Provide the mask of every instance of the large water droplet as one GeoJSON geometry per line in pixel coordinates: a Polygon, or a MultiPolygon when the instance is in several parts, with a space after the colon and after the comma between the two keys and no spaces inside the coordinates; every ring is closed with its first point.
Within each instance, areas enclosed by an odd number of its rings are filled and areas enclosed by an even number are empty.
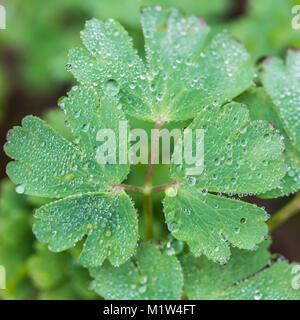
{"type": "Polygon", "coordinates": [[[120,89],[120,87],[117,81],[113,80],[114,79],[109,79],[105,84],[103,90],[106,95],[111,96],[115,96],[119,93],[120,89]]]}
{"type": "Polygon", "coordinates": [[[23,194],[25,190],[24,186],[22,185],[18,185],[15,190],[17,190],[15,191],[19,194],[23,194]]]}

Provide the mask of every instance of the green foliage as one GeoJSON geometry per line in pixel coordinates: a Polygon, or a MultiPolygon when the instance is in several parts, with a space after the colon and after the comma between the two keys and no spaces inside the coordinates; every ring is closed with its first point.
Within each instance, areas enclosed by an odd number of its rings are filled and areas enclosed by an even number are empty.
{"type": "Polygon", "coordinates": [[[77,254],[75,251],[56,254],[49,252],[46,246],[40,244],[35,241],[32,235],[32,217],[31,213],[33,209],[32,203],[34,199],[23,195],[17,194],[12,183],[5,180],[1,185],[0,210],[0,263],[6,268],[6,290],[0,290],[0,297],[7,299],[48,299],[52,300],[63,299],[94,299],[98,297],[87,288],[91,280],[86,270],[78,264],[77,254]]]}
{"type": "Polygon", "coordinates": [[[100,265],[108,254],[113,265],[118,265],[128,259],[134,250],[137,239],[137,220],[135,211],[129,198],[124,192],[110,189],[125,178],[129,170],[129,165],[108,165],[100,167],[96,161],[96,134],[102,128],[111,128],[116,132],[119,127],[118,121],[124,120],[123,112],[117,106],[117,102],[110,97],[103,97],[101,100],[94,90],[76,87],[70,92],[69,97],[60,102],[61,107],[65,110],[70,125],[79,142],[77,146],[67,141],[60,135],[41,120],[31,116],[24,119],[22,123],[24,127],[16,127],[8,133],[8,142],[5,148],[6,153],[18,161],[10,163],[7,168],[7,173],[18,186],[19,192],[51,198],[69,197],[41,207],[36,215],[41,221],[34,226],[34,231],[39,239],[43,242],[50,243],[53,251],[61,251],[71,247],[85,235],[89,234],[81,258],[84,265],[100,265]],[[84,116],[79,117],[80,107],[84,102],[86,106],[84,116]],[[23,146],[20,150],[20,138],[23,146]],[[62,157],[57,160],[58,153],[62,157]],[[78,205],[82,210],[78,211],[78,205]],[[110,191],[105,193],[100,191],[110,191]]]}
{"type": "Polygon", "coordinates": [[[300,111],[300,77],[299,73],[300,59],[300,55],[299,51],[289,50],[287,54],[286,63],[277,58],[269,58],[262,64],[260,76],[264,88],[252,89],[241,96],[239,100],[249,106],[251,118],[269,121],[281,134],[281,139],[284,139],[285,147],[284,155],[287,172],[277,188],[262,195],[264,197],[271,198],[289,194],[297,191],[300,187],[300,117],[299,119],[300,111]]]}
{"type": "Polygon", "coordinates": [[[111,19],[106,22],[102,22],[94,19],[86,23],[86,27],[82,34],[82,38],[85,48],[75,48],[70,52],[69,67],[77,79],[85,86],[100,86],[102,90],[106,90],[111,81],[115,81],[120,88],[120,92],[116,92],[127,114],[146,120],[161,120],[165,121],[189,119],[195,116],[201,106],[213,103],[223,103],[233,98],[250,86],[252,79],[252,70],[249,60],[249,56],[241,44],[234,40],[226,33],[222,33],[214,37],[209,45],[205,41],[209,28],[201,23],[196,16],[186,18],[176,9],[163,10],[159,7],[143,9],[141,18],[145,40],[146,67],[134,49],[127,33],[118,23],[111,19]]]}
{"type": "Polygon", "coordinates": [[[115,268],[108,263],[99,268],[92,268],[90,272],[95,281],[93,286],[95,291],[105,298],[109,299],[152,300],[170,300],[179,299],[181,295],[182,285],[182,276],[181,267],[175,256],[170,256],[165,253],[161,253],[159,249],[148,243],[145,243],[140,245],[133,260],[123,264],[120,268],[115,268]]]}
{"type": "MultiPolygon", "coordinates": [[[[79,32],[82,28],[85,21],[93,17],[104,19],[112,17],[122,22],[132,31],[138,46],[142,46],[142,36],[139,29],[139,12],[141,7],[152,5],[162,5],[160,0],[129,0],[125,1],[115,0],[53,0],[46,4],[38,0],[29,0],[25,2],[21,0],[4,0],[4,4],[7,9],[7,30],[1,34],[1,43],[5,43],[7,47],[19,51],[22,55],[22,60],[20,65],[23,82],[27,87],[42,90],[51,90],[51,84],[70,81],[72,77],[65,71],[67,49],[79,43],[79,32]]],[[[189,0],[184,3],[184,11],[198,14],[209,21],[219,21],[228,7],[228,0],[215,0],[209,3],[205,0],[189,0]]],[[[183,6],[179,0],[166,0],[163,6],[183,6]]]]}
{"type": "Polygon", "coordinates": [[[284,261],[273,262],[271,256],[267,250],[268,241],[266,241],[255,251],[251,252],[242,250],[234,249],[231,260],[225,266],[221,266],[209,261],[205,257],[195,258],[189,253],[181,254],[180,259],[182,265],[184,276],[184,290],[187,296],[191,299],[244,300],[300,300],[300,291],[292,288],[292,279],[294,276],[292,272],[293,264],[288,264],[284,261]]]}
{"type": "MultiPolygon", "coordinates": [[[[299,291],[291,287],[293,265],[279,262],[257,274],[267,265],[270,258],[266,246],[268,216],[264,209],[239,200],[243,196],[251,194],[268,194],[282,188],[279,182],[286,179],[286,163],[294,161],[291,155],[298,148],[299,118],[298,53],[290,53],[287,60],[287,71],[281,61],[275,59],[265,63],[261,78],[264,88],[253,89],[253,72],[250,56],[241,44],[224,32],[217,35],[211,40],[206,39],[209,28],[195,16],[186,17],[179,10],[154,7],[142,10],[142,23],[145,40],[146,61],[139,57],[127,32],[121,25],[111,19],[105,22],[95,19],[88,21],[82,34],[83,48],[74,48],[70,53],[68,68],[81,83],[58,102],[65,115],[49,117],[52,125],[34,116],[25,117],[21,125],[9,131],[4,151],[14,160],[7,165],[7,174],[16,185],[16,192],[32,196],[44,197],[42,206],[36,210],[33,230],[38,240],[49,245],[48,249],[54,252],[66,251],[82,240],[83,246],[79,260],[82,265],[89,268],[91,276],[95,279],[92,286],[97,293],[107,299],[180,299],[183,292],[190,298],[263,299],[299,299],[299,291]],[[145,121],[154,122],[158,126],[171,121],[175,128],[204,129],[204,168],[200,175],[190,174],[191,165],[185,162],[179,166],[174,159],[165,185],[152,188],[154,179],[148,172],[146,182],[135,176],[142,167],[134,167],[130,174],[130,164],[120,164],[121,149],[129,150],[130,145],[117,140],[116,160],[110,153],[110,162],[102,165],[97,162],[97,151],[100,145],[96,134],[102,129],[110,129],[119,137],[119,122],[128,120],[135,128],[145,121]],[[165,189],[164,212],[169,234],[162,226],[162,216],[155,215],[152,223],[152,192],[165,189]],[[144,211],[142,221],[146,230],[139,242],[137,211],[127,192],[136,191],[142,195],[144,211]],[[281,133],[287,136],[288,143],[285,147],[280,135],[269,123],[274,117],[281,133]],[[160,223],[159,238],[152,239],[152,227],[160,223]],[[265,112],[259,113],[258,100],[264,104],[265,112]],[[67,127],[66,131],[61,128],[62,120],[67,127]],[[135,181],[136,185],[127,185],[128,181],[135,181]],[[214,277],[219,277],[221,281],[216,284],[214,277]],[[183,252],[184,243],[188,244],[183,252]]],[[[55,254],[50,252],[42,245],[28,263],[31,277],[38,288],[46,292],[40,297],[93,297],[85,290],[80,289],[88,280],[86,273],[77,264],[72,272],[66,272],[64,268],[74,263],[71,251],[55,254]],[[62,272],[53,276],[56,269],[62,272]],[[44,263],[49,258],[52,264],[44,263]]],[[[183,146],[176,140],[173,147],[174,152],[183,146]]],[[[165,176],[167,165],[159,174],[159,182],[165,176]]]]}
{"type": "Polygon", "coordinates": [[[72,247],[87,234],[88,234],[80,259],[82,264],[86,266],[94,266],[101,265],[107,256],[113,265],[117,266],[126,261],[133,252],[137,241],[137,221],[134,208],[129,198],[124,192],[120,192],[113,195],[102,193],[91,193],[78,196],[69,197],[49,204],[42,207],[36,211],[36,217],[40,220],[34,226],[33,230],[39,240],[45,243],[49,243],[49,248],[53,251],[59,252],[72,247]]]}
{"type": "Polygon", "coordinates": [[[290,46],[299,47],[300,43],[299,31],[292,28],[291,23],[294,16],[292,13],[292,7],[297,4],[300,4],[299,0],[263,0],[252,0],[248,2],[248,9],[246,15],[228,24],[227,26],[231,33],[243,42],[248,50],[251,52],[252,60],[255,61],[259,58],[269,55],[283,54],[286,48],[290,46]]]}
{"type": "Polygon", "coordinates": [[[29,204],[24,197],[19,196],[15,191],[15,187],[9,181],[5,180],[1,185],[0,210],[0,264],[4,266],[6,270],[6,284],[7,290],[0,290],[0,297],[4,297],[10,299],[24,299],[32,297],[33,293],[31,282],[26,276],[26,267],[24,266],[24,262],[32,252],[31,244],[33,240],[30,220],[32,207],[29,204]]]}
{"type": "Polygon", "coordinates": [[[94,299],[98,297],[93,292],[88,289],[89,284],[91,280],[87,271],[80,266],[76,261],[74,254],[67,252],[56,254],[50,252],[45,245],[37,244],[36,253],[29,258],[27,263],[29,270],[29,274],[36,286],[40,291],[38,298],[45,300],[53,300],[68,299],[72,300],[83,299],[94,299]]]}

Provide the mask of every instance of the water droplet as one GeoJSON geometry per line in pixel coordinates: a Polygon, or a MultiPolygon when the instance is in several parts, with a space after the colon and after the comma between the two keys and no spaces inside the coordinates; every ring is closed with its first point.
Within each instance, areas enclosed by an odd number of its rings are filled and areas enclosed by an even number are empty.
{"type": "Polygon", "coordinates": [[[117,81],[113,80],[114,79],[109,79],[105,84],[103,90],[106,95],[111,96],[115,96],[119,93],[120,89],[120,87],[117,81]]]}
{"type": "Polygon", "coordinates": [[[187,181],[188,185],[193,186],[196,184],[196,178],[194,177],[189,177],[187,181]]]}
{"type": "Polygon", "coordinates": [[[15,190],[17,190],[15,191],[19,194],[23,194],[25,190],[24,186],[22,185],[18,185],[15,190]]]}
{"type": "Polygon", "coordinates": [[[170,186],[166,188],[165,191],[166,196],[171,197],[175,197],[177,194],[177,187],[175,186],[170,186]]]}
{"type": "Polygon", "coordinates": [[[256,290],[254,295],[254,299],[256,300],[260,300],[262,297],[262,293],[257,290],[256,290]]]}
{"type": "Polygon", "coordinates": [[[141,293],[145,293],[145,292],[147,288],[146,286],[143,286],[139,287],[139,292],[141,293]]]}

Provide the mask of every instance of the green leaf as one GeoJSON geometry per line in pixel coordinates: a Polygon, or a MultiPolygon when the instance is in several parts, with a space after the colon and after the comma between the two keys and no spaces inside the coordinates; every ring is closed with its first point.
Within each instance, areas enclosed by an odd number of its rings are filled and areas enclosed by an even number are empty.
{"type": "MultiPolygon", "coordinates": [[[[280,136],[270,128],[267,122],[263,121],[254,121],[250,122],[249,111],[243,106],[234,102],[221,107],[217,106],[209,106],[202,109],[188,128],[194,130],[200,129],[204,130],[204,170],[200,175],[196,176],[188,175],[186,170],[196,166],[185,164],[172,166],[172,177],[178,181],[191,181],[197,187],[213,192],[218,192],[240,194],[259,193],[277,187],[279,180],[285,173],[282,154],[284,146],[280,139],[280,136]]],[[[196,151],[196,143],[193,143],[193,155],[196,151]]]]}
{"type": "Polygon", "coordinates": [[[164,9],[158,7],[144,9],[142,13],[142,23],[145,40],[146,60],[146,66],[138,56],[127,33],[118,23],[111,19],[106,22],[102,22],[95,19],[87,22],[86,27],[82,34],[82,38],[85,48],[75,48],[70,53],[69,63],[75,78],[85,85],[100,87],[106,92],[112,80],[120,88],[120,92],[115,92],[128,114],[146,120],[181,120],[193,118],[204,105],[214,102],[223,103],[238,95],[250,86],[252,79],[252,68],[249,62],[249,56],[242,45],[233,39],[225,32],[218,35],[207,45],[206,40],[209,28],[195,16],[185,17],[176,9],[164,9]]]}
{"type": "Polygon", "coordinates": [[[138,248],[135,257],[118,268],[114,268],[107,261],[100,267],[90,269],[91,276],[95,278],[94,289],[100,295],[107,299],[150,300],[169,300],[180,299],[182,287],[182,276],[180,264],[175,256],[170,256],[165,253],[161,253],[156,247],[148,243],[143,243],[138,248]]]}
{"type": "Polygon", "coordinates": [[[95,90],[75,87],[70,93],[70,97],[59,102],[67,114],[68,120],[74,131],[75,137],[74,144],[68,142],[42,120],[32,116],[26,117],[22,122],[23,127],[16,127],[9,131],[5,151],[8,156],[18,161],[8,163],[7,174],[15,184],[22,185],[22,189],[28,194],[56,198],[72,195],[72,194],[106,190],[125,179],[129,171],[129,164],[121,165],[109,164],[101,167],[96,160],[96,151],[100,143],[96,141],[97,132],[101,129],[112,129],[118,137],[119,121],[126,120],[122,112],[117,107],[117,103],[114,99],[106,97],[99,97],[95,90]],[[82,111],[82,116],[76,119],[78,109],[82,111]]]}
{"type": "MultiPolygon", "coordinates": [[[[278,181],[283,177],[285,173],[282,155],[283,147],[279,135],[270,128],[267,122],[259,121],[249,122],[249,110],[236,103],[231,103],[222,107],[210,106],[202,109],[198,116],[188,128],[204,130],[204,170],[200,175],[194,176],[188,175],[187,170],[193,165],[172,165],[172,175],[178,184],[167,188],[164,206],[164,210],[169,229],[177,239],[186,241],[190,246],[193,253],[198,256],[203,252],[208,258],[218,262],[225,263],[230,257],[229,243],[244,249],[250,249],[263,240],[267,233],[267,226],[263,223],[268,219],[265,211],[252,205],[207,193],[214,192],[240,195],[266,191],[278,186],[278,181]]],[[[193,143],[193,154],[197,153],[195,149],[197,143],[193,143]]],[[[175,149],[181,147],[179,143],[175,149]]]]}
{"type": "Polygon", "coordinates": [[[81,254],[80,261],[84,266],[97,266],[102,264],[107,256],[113,265],[117,266],[125,262],[132,254],[135,248],[138,236],[137,225],[137,220],[135,210],[128,196],[122,191],[113,194],[93,193],[69,197],[46,205],[37,210],[35,215],[39,220],[34,226],[33,230],[39,240],[44,243],[49,243],[49,247],[52,251],[59,252],[67,249],[73,246],[86,235],[87,235],[83,250],[81,254]]]}
{"type": "Polygon", "coordinates": [[[292,281],[296,274],[292,273],[295,264],[288,264],[282,261],[273,263],[267,249],[268,240],[260,245],[259,249],[251,252],[242,250],[234,249],[232,258],[225,266],[221,266],[210,261],[204,257],[196,258],[189,253],[182,254],[180,259],[184,275],[184,291],[189,299],[214,300],[277,300],[300,299],[300,289],[297,290],[292,287],[292,281]]]}
{"type": "Polygon", "coordinates": [[[268,230],[266,225],[267,215],[265,211],[254,205],[231,199],[210,194],[205,194],[200,190],[182,183],[178,188],[176,197],[166,197],[164,203],[164,210],[167,224],[174,237],[180,240],[188,242],[191,251],[195,256],[199,256],[203,253],[211,260],[224,264],[230,259],[230,244],[245,249],[252,249],[266,237],[268,230]]]}
{"type": "Polygon", "coordinates": [[[280,114],[280,109],[274,103],[270,97],[263,88],[260,87],[249,90],[236,99],[249,107],[251,120],[256,120],[256,119],[269,121],[271,127],[281,132],[281,139],[284,139],[285,146],[284,157],[285,165],[287,169],[287,174],[280,180],[279,187],[259,195],[264,198],[274,198],[292,193],[296,191],[300,188],[300,153],[296,148],[289,136],[282,118],[280,114]]]}
{"type": "Polygon", "coordinates": [[[300,50],[289,50],[287,53],[286,64],[284,64],[282,60],[278,58],[272,58],[265,60],[261,74],[261,78],[263,85],[270,96],[279,109],[281,117],[291,142],[300,153],[300,76],[300,50]]]}
{"type": "MultiPolygon", "coordinates": [[[[125,179],[129,171],[129,164],[112,164],[100,165],[96,160],[97,149],[99,145],[96,136],[99,129],[112,129],[118,138],[119,132],[119,121],[126,120],[116,100],[112,97],[101,96],[92,88],[74,87],[67,98],[63,98],[59,103],[67,118],[67,124],[72,130],[75,138],[72,144],[55,131],[42,120],[31,115],[22,121],[23,127],[16,127],[8,133],[8,142],[5,147],[6,153],[16,161],[8,163],[7,172],[12,181],[18,185],[17,192],[53,198],[65,198],[58,201],[45,205],[38,210],[36,215],[39,220],[34,227],[35,234],[43,243],[49,243],[53,251],[63,251],[73,246],[88,233],[81,259],[82,264],[95,266],[101,264],[108,255],[112,264],[118,265],[126,261],[133,252],[137,239],[137,221],[136,214],[131,201],[126,194],[113,188],[125,179]]],[[[120,146],[117,138],[116,145],[120,146]]]]}

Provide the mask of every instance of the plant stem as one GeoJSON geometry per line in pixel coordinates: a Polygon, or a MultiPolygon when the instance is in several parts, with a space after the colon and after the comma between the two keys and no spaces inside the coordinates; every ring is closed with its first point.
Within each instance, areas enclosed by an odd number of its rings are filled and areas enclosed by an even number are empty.
{"type": "Polygon", "coordinates": [[[144,217],[146,233],[146,240],[151,240],[153,237],[153,215],[152,192],[152,184],[154,168],[154,164],[159,156],[159,151],[157,150],[159,146],[159,142],[160,130],[163,124],[163,121],[156,121],[155,124],[154,133],[151,140],[151,150],[150,150],[148,163],[146,175],[144,188],[143,205],[144,217]]]}
{"type": "Polygon", "coordinates": [[[290,202],[271,217],[272,218],[268,221],[269,231],[272,231],[278,227],[287,220],[293,216],[297,213],[300,212],[300,191],[298,191],[298,192],[291,202],[290,202]]]}
{"type": "Polygon", "coordinates": [[[132,192],[138,193],[140,194],[144,194],[144,188],[142,188],[137,186],[122,184],[120,184],[115,187],[126,190],[132,192]]]}
{"type": "Polygon", "coordinates": [[[154,168],[154,163],[157,158],[158,156],[159,158],[159,151],[157,154],[157,148],[159,145],[159,140],[160,130],[163,124],[163,122],[161,121],[156,121],[155,123],[154,134],[151,140],[151,150],[150,150],[148,163],[146,177],[145,182],[145,186],[150,186],[152,185],[152,181],[154,168]]]}
{"type": "Polygon", "coordinates": [[[156,186],[151,189],[151,193],[159,192],[160,191],[165,189],[166,187],[177,184],[177,181],[173,181],[173,182],[168,183],[156,186]]]}

